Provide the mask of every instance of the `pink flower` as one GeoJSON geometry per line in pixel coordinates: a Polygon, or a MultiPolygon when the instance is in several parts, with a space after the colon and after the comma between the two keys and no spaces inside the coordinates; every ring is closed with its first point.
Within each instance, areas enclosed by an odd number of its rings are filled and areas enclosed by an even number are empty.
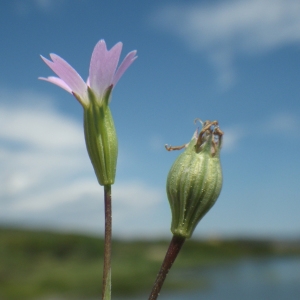
{"type": "Polygon", "coordinates": [[[116,84],[133,61],[137,58],[136,51],[130,51],[124,59],[118,68],[117,67],[122,49],[122,45],[121,41],[109,50],[107,50],[105,40],[100,40],[96,45],[92,54],[89,71],[89,76],[86,83],[84,81],[72,66],[71,66],[64,60],[56,54],[50,54],[52,61],[47,59],[42,56],[41,57],[46,64],[59,76],[57,77],[51,76],[47,78],[39,77],[39,79],[53,83],[71,93],[77,98],[84,108],[88,108],[90,101],[88,94],[88,87],[92,90],[99,105],[102,103],[106,90],[116,85],[116,84]]]}

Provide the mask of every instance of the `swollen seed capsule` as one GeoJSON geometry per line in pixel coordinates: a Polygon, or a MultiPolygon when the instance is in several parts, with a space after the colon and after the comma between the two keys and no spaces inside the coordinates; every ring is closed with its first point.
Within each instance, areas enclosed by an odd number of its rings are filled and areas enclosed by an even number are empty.
{"type": "Polygon", "coordinates": [[[205,121],[199,135],[196,131],[190,143],[182,147],[165,147],[168,151],[181,149],[185,147],[185,151],[177,158],[169,172],[167,180],[167,192],[172,214],[172,219],[171,230],[174,235],[186,238],[190,238],[194,230],[198,223],[214,204],[219,196],[222,186],[222,172],[220,162],[220,151],[223,132],[219,129],[217,121],[205,121]]]}

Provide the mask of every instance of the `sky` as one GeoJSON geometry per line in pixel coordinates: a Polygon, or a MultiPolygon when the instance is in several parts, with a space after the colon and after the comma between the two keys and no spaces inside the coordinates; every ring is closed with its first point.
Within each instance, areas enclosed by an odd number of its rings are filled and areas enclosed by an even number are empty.
{"type": "Polygon", "coordinates": [[[104,225],[103,208],[103,189],[98,184],[86,151],[83,132],[82,108],[73,96],[58,87],[36,78],[54,75],[39,56],[49,57],[49,53],[56,53],[72,65],[84,79],[88,76],[90,58],[94,47],[100,39],[104,39],[109,49],[119,41],[123,42],[122,60],[129,51],[136,50],[138,57],[126,72],[114,89],[110,105],[119,139],[119,153],[116,181],[112,188],[113,206],[113,235],[117,238],[153,238],[170,237],[171,214],[165,190],[166,179],[170,168],[180,151],[166,152],[164,145],[180,145],[188,143],[198,125],[194,124],[194,118],[217,120],[225,133],[221,159],[223,171],[223,188],[217,203],[200,222],[194,233],[194,238],[252,237],[292,238],[300,236],[300,162],[298,154],[300,146],[300,6],[299,0],[205,0],[201,1],[149,0],[105,1],[89,0],[3,0],[0,7],[0,224],[43,229],[102,234],[104,225]]]}

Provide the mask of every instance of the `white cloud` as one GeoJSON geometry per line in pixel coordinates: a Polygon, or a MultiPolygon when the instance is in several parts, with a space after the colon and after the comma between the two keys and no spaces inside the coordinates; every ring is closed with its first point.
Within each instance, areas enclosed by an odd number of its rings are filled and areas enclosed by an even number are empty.
{"type": "MultiPolygon", "coordinates": [[[[95,176],[85,148],[82,122],[67,117],[55,110],[51,103],[51,99],[45,95],[28,92],[15,93],[10,91],[0,91],[0,161],[0,218],[1,222],[32,224],[36,226],[47,226],[61,229],[65,228],[86,231],[100,232],[103,227],[103,188],[99,186],[95,176]],[[18,103],[10,103],[8,99],[18,99],[18,103]]],[[[118,181],[113,187],[114,229],[115,233],[125,232],[130,236],[148,226],[146,221],[157,209],[165,195],[164,191],[148,185],[140,181],[118,181]],[[140,226],[135,225],[140,222],[140,226]]]]}
{"type": "Polygon", "coordinates": [[[246,135],[245,130],[240,127],[242,126],[236,126],[232,127],[224,128],[224,134],[225,132],[223,139],[223,146],[222,148],[226,151],[234,151],[238,146],[242,138],[246,135]]]}
{"type": "Polygon", "coordinates": [[[257,53],[300,42],[300,2],[297,0],[227,0],[208,4],[193,4],[171,5],[164,7],[153,15],[151,19],[153,24],[158,27],[174,34],[187,43],[192,50],[204,53],[217,69],[219,73],[219,79],[222,84],[229,85],[234,81],[233,62],[236,54],[250,54],[257,53]]]}
{"type": "Polygon", "coordinates": [[[56,113],[52,110],[45,110],[37,109],[34,107],[23,107],[22,109],[14,107],[1,107],[0,116],[0,134],[1,138],[11,142],[18,142],[31,147],[51,150],[72,151],[72,149],[79,149],[82,144],[82,134],[81,125],[56,113]]]}
{"type": "Polygon", "coordinates": [[[14,4],[14,8],[17,14],[24,16],[26,16],[35,11],[39,11],[44,13],[48,13],[54,11],[54,8],[58,8],[57,7],[62,5],[65,1],[63,0],[15,0],[13,4],[14,4]]]}
{"type": "Polygon", "coordinates": [[[165,144],[163,140],[162,136],[155,134],[157,135],[152,135],[149,139],[149,145],[151,149],[155,152],[163,151],[165,150],[164,146],[165,144]]]}
{"type": "Polygon", "coordinates": [[[40,9],[44,11],[49,11],[47,10],[52,9],[53,6],[55,1],[51,0],[34,0],[36,6],[40,9]]]}
{"type": "Polygon", "coordinates": [[[286,112],[281,112],[270,117],[266,122],[264,127],[265,131],[270,133],[285,134],[291,134],[295,135],[296,133],[296,128],[299,128],[299,120],[294,114],[286,112]]]}
{"type": "Polygon", "coordinates": [[[2,102],[0,108],[0,158],[1,166],[0,177],[5,184],[1,185],[0,190],[0,194],[1,198],[24,197],[28,192],[31,196],[37,190],[42,190],[48,185],[63,181],[65,177],[70,178],[75,177],[74,173],[81,171],[88,170],[85,165],[88,161],[83,140],[82,126],[74,120],[67,118],[60,114],[51,107],[49,99],[42,95],[27,92],[17,93],[11,93],[7,91],[0,91],[2,102]],[[9,99],[18,99],[18,103],[10,103],[9,99]]]}
{"type": "Polygon", "coordinates": [[[253,121],[252,125],[246,124],[241,124],[223,128],[221,129],[224,131],[223,144],[223,150],[232,152],[238,148],[240,143],[242,146],[242,139],[247,137],[252,138],[256,138],[260,135],[265,137],[271,135],[277,135],[279,140],[283,137],[290,138],[296,138],[300,136],[296,129],[300,127],[300,120],[295,114],[286,111],[270,115],[263,120],[259,120],[253,121]]]}

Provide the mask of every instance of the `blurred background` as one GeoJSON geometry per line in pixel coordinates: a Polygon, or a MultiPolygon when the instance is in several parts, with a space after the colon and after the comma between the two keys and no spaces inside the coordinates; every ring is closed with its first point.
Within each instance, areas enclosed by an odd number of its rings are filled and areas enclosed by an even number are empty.
{"type": "Polygon", "coordinates": [[[0,210],[1,238],[0,299],[67,299],[62,297],[75,297],[91,299],[100,292],[101,262],[101,240],[103,229],[103,191],[98,184],[85,148],[82,121],[82,107],[69,93],[49,83],[37,80],[39,76],[54,75],[38,56],[56,53],[72,65],[85,80],[87,76],[92,49],[100,39],[105,39],[108,49],[121,40],[124,44],[121,59],[132,50],[138,50],[138,58],[123,76],[114,90],[111,105],[119,140],[119,156],[116,182],[113,188],[113,233],[120,255],[114,254],[124,269],[115,271],[121,283],[116,280],[116,294],[141,292],[123,281],[128,271],[127,254],[138,248],[144,255],[136,266],[135,278],[141,280],[140,266],[148,263],[153,276],[144,285],[150,290],[171,234],[169,230],[171,217],[165,190],[166,175],[179,152],[166,152],[164,144],[181,145],[189,141],[198,125],[193,124],[195,118],[217,120],[225,134],[221,156],[224,178],[223,189],[217,203],[198,226],[186,251],[187,259],[193,257],[192,262],[185,261],[184,254],[168,286],[177,288],[182,277],[194,279],[181,285],[189,288],[190,295],[180,291],[160,299],[199,299],[200,295],[208,299],[268,299],[267,293],[273,290],[273,299],[299,299],[300,293],[299,253],[300,229],[299,172],[300,120],[300,0],[204,0],[200,1],[148,0],[106,1],[86,0],[2,0],[0,6],[0,210]],[[77,293],[74,288],[85,284],[83,279],[75,279],[71,285],[61,283],[65,271],[67,277],[78,272],[86,279],[85,290],[77,293]],[[94,280],[96,287],[87,286],[94,280]]]}

